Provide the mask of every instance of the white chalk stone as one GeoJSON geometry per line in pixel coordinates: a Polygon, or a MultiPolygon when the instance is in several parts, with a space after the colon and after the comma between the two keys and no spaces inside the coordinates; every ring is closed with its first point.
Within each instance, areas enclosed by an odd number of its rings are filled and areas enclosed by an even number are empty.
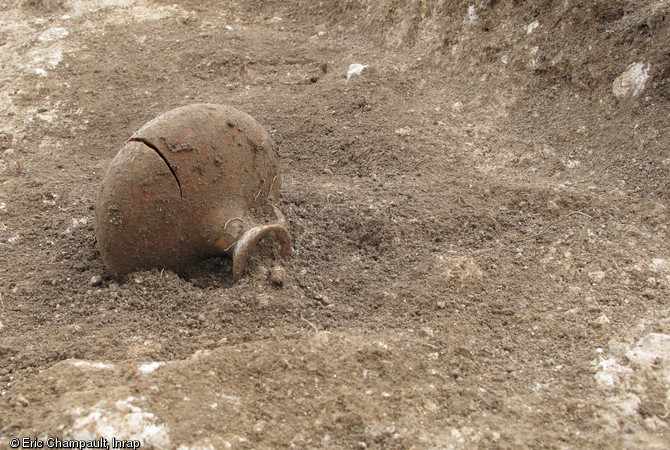
{"type": "Polygon", "coordinates": [[[106,398],[89,408],[78,406],[67,412],[72,419],[71,426],[64,430],[64,434],[70,438],[82,440],[92,440],[97,439],[101,436],[113,436],[118,439],[129,440],[139,440],[143,446],[153,446],[157,448],[169,448],[170,440],[167,426],[156,423],[157,419],[152,413],[146,412],[133,404],[136,400],[133,396],[115,401],[106,398]]]}
{"type": "Polygon", "coordinates": [[[531,34],[539,25],[539,21],[536,20],[528,25],[526,29],[527,34],[531,34]]]}
{"type": "Polygon", "coordinates": [[[627,70],[614,80],[612,88],[615,97],[620,98],[638,97],[644,90],[649,76],[650,65],[641,62],[630,64],[627,70]]]}
{"type": "Polygon", "coordinates": [[[598,365],[599,370],[595,375],[595,381],[601,388],[606,389],[615,388],[620,382],[623,375],[632,372],[630,368],[622,366],[617,362],[615,358],[609,358],[601,361],[598,365]]]}
{"type": "Polygon", "coordinates": [[[60,27],[53,27],[55,28],[50,28],[42,33],[38,38],[40,41],[47,42],[62,39],[69,35],[69,33],[67,29],[60,27]]]}
{"type": "Polygon", "coordinates": [[[138,372],[145,374],[151,373],[160,367],[165,365],[167,363],[163,362],[149,362],[151,363],[146,363],[141,365],[137,368],[138,372]]]}
{"type": "Polygon", "coordinates": [[[349,80],[352,75],[357,75],[361,74],[364,69],[368,67],[367,65],[357,64],[359,63],[354,63],[349,66],[349,69],[347,73],[347,80],[348,78],[349,80]]]}
{"type": "Polygon", "coordinates": [[[639,341],[633,349],[628,354],[629,359],[642,366],[650,367],[658,363],[670,369],[670,335],[655,333],[650,333],[639,341]]]}

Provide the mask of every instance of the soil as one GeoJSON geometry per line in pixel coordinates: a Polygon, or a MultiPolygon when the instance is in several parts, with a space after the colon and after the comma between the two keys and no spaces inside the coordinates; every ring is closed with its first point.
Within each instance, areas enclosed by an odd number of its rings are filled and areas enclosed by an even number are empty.
{"type": "Polygon", "coordinates": [[[91,436],[103,429],[142,440],[143,448],[409,447],[418,448],[477,447],[667,447],[670,443],[670,347],[663,344],[670,331],[670,15],[669,1],[463,2],[333,0],[317,2],[95,0],[91,2],[48,0],[6,0],[0,8],[0,447],[16,436],[91,436]],[[180,275],[159,268],[115,280],[104,266],[97,249],[93,223],[96,199],[106,167],[128,137],[147,121],[175,107],[200,102],[228,104],[250,114],[264,126],[279,146],[282,176],[280,204],[294,242],[293,256],[285,262],[259,251],[241,281],[233,282],[229,258],[210,259],[180,275]],[[144,421],[144,427],[124,429],[114,418],[127,413],[144,421]],[[654,341],[665,348],[647,363],[637,357],[654,341]],[[639,62],[637,78],[619,78],[639,62]],[[348,73],[353,63],[367,66],[359,73],[348,73]],[[97,411],[104,411],[96,423],[85,422],[97,411]]]}

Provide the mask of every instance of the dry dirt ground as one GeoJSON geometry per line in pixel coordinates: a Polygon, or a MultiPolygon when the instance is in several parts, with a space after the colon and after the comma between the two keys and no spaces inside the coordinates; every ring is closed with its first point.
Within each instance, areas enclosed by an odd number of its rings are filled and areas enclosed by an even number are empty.
{"type": "Polygon", "coordinates": [[[402,1],[328,0],[321,2],[94,0],[5,0],[0,7],[0,447],[6,448],[11,437],[139,439],[143,448],[406,448],[535,447],[668,448],[670,444],[670,132],[670,1],[402,1]],[[294,255],[285,263],[258,256],[241,282],[233,283],[229,259],[212,259],[183,274],[154,270],[113,280],[100,259],[92,226],[96,197],[107,165],[134,130],[164,111],[195,102],[224,103],[248,112],[267,128],[281,150],[282,204],[294,242],[294,255]],[[268,275],[280,263],[283,284],[273,283],[268,275]],[[347,76],[352,63],[367,67],[347,76]]]}

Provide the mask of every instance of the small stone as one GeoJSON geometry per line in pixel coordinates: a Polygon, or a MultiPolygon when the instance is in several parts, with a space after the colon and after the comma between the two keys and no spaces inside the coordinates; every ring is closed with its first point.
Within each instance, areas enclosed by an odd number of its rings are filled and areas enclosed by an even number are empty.
{"type": "Polygon", "coordinates": [[[455,349],[455,354],[461,356],[468,358],[472,358],[472,352],[467,348],[463,347],[459,347],[455,349]]]}
{"type": "Polygon", "coordinates": [[[264,421],[260,421],[254,425],[253,430],[256,435],[261,435],[263,432],[265,428],[265,423],[264,421]]]}
{"type": "Polygon", "coordinates": [[[615,97],[620,98],[637,97],[644,91],[649,75],[650,65],[642,62],[638,62],[630,65],[625,72],[615,79],[612,86],[612,90],[615,97]]]}
{"type": "Polygon", "coordinates": [[[412,129],[408,128],[400,128],[395,130],[395,134],[402,137],[406,137],[412,135],[413,133],[412,129]]]}
{"type": "Polygon", "coordinates": [[[356,63],[355,64],[351,64],[347,73],[347,80],[349,80],[350,79],[352,75],[357,75],[361,74],[364,69],[368,67],[367,65],[364,65],[356,63]]]}
{"type": "Polygon", "coordinates": [[[438,303],[436,304],[439,309],[445,309],[446,305],[446,302],[444,301],[438,301],[440,302],[436,302],[438,303]]]}
{"type": "Polygon", "coordinates": [[[93,287],[97,287],[102,285],[103,281],[102,277],[98,275],[94,275],[90,280],[90,285],[93,287]]]}
{"type": "Polygon", "coordinates": [[[321,294],[316,294],[315,296],[314,294],[314,299],[318,301],[323,304],[323,305],[328,306],[332,304],[332,302],[328,296],[321,294]]]}
{"type": "Polygon", "coordinates": [[[423,327],[419,330],[419,334],[422,336],[427,337],[433,337],[434,335],[434,330],[428,327],[423,327]]]}
{"type": "Polygon", "coordinates": [[[19,395],[17,398],[17,404],[19,404],[23,406],[28,406],[29,402],[23,395],[19,395]]]}
{"type": "Polygon", "coordinates": [[[650,299],[654,299],[656,296],[656,295],[653,289],[648,288],[643,291],[642,296],[642,297],[652,300],[650,299]]]}
{"type": "Polygon", "coordinates": [[[606,277],[606,273],[603,271],[595,271],[589,273],[588,276],[591,280],[593,284],[599,283],[600,282],[606,277]]]}
{"type": "Polygon", "coordinates": [[[282,286],[284,284],[285,274],[285,270],[280,266],[274,266],[270,272],[270,281],[274,284],[278,286],[282,286]]]}
{"type": "Polygon", "coordinates": [[[594,327],[598,327],[610,324],[610,321],[608,317],[604,314],[603,314],[597,318],[593,323],[594,327]]]}

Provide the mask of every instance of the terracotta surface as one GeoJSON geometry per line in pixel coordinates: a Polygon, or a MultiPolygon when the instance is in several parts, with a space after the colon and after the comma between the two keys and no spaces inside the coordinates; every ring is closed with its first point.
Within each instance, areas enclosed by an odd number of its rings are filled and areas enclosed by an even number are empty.
{"type": "MultiPolygon", "coordinates": [[[[268,233],[278,237],[282,257],[288,258],[292,239],[282,223],[262,224],[268,217],[262,210],[267,201],[277,201],[280,184],[277,153],[274,144],[265,130],[250,116],[233,108],[215,104],[195,104],[174,109],[149,122],[134,134],[113,160],[103,182],[96,209],[96,234],[103,260],[112,273],[121,275],[137,269],[166,268],[178,271],[200,260],[217,255],[230,254],[234,259],[234,274],[237,279],[242,275],[250,250],[268,233]]],[[[274,206],[276,222],[283,217],[274,206]]]]}

